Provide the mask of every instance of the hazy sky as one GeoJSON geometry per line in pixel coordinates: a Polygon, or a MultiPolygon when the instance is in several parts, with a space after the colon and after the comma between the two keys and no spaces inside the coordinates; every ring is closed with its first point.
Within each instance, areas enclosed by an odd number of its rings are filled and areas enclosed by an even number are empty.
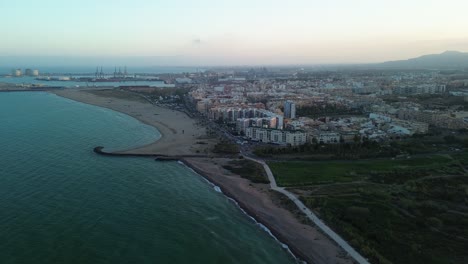
{"type": "Polygon", "coordinates": [[[171,64],[171,57],[175,64],[195,65],[232,64],[301,64],[375,62],[408,58],[430,53],[438,53],[448,50],[468,51],[468,0],[324,0],[320,1],[312,0],[184,0],[159,1],[155,0],[33,0],[1,0],[0,5],[0,56],[164,56],[158,64],[171,64]]]}

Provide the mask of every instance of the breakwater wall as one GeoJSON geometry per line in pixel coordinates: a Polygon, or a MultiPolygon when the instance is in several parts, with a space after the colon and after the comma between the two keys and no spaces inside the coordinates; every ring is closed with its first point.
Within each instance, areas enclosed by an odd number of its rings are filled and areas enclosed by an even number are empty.
{"type": "Polygon", "coordinates": [[[212,174],[201,169],[187,160],[187,158],[196,158],[209,157],[206,155],[185,155],[171,156],[163,154],[140,154],[122,153],[108,152],[104,151],[102,145],[94,148],[94,152],[100,155],[118,157],[150,157],[155,158],[156,161],[179,161],[192,170],[216,186],[220,188],[222,193],[227,197],[232,200],[250,217],[260,224],[267,228],[270,233],[282,244],[287,245],[288,250],[292,253],[293,256],[307,263],[315,263],[315,261],[308,256],[304,254],[282,235],[280,230],[271,225],[268,220],[258,214],[255,210],[239,197],[238,197],[233,193],[212,174]]]}
{"type": "Polygon", "coordinates": [[[110,152],[104,151],[104,147],[100,146],[93,148],[94,152],[100,155],[108,156],[121,157],[150,157],[154,158],[159,161],[178,161],[184,158],[197,158],[210,157],[207,155],[170,155],[154,153],[154,154],[129,153],[114,152],[110,152]]]}
{"type": "Polygon", "coordinates": [[[168,157],[167,155],[159,154],[143,154],[127,153],[111,152],[107,152],[103,150],[105,148],[101,146],[98,146],[93,149],[93,151],[97,154],[106,156],[123,157],[168,157]]]}

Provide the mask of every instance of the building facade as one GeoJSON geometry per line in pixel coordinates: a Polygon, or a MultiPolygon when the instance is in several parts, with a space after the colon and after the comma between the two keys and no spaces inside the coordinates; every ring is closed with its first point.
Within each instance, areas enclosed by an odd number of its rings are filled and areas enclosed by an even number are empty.
{"type": "Polygon", "coordinates": [[[272,129],[253,127],[247,127],[245,134],[248,139],[265,143],[271,143],[275,144],[296,146],[306,144],[307,142],[307,134],[302,131],[290,131],[284,130],[272,129]]]}
{"type": "Polygon", "coordinates": [[[296,118],[296,106],[294,102],[289,100],[284,103],[284,117],[287,118],[292,119],[296,118]]]}

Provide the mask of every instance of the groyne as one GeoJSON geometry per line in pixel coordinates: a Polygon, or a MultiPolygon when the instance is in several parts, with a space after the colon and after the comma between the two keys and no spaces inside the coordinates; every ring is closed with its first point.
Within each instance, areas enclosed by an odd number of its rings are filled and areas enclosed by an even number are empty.
{"type": "MultiPolygon", "coordinates": [[[[223,179],[213,172],[204,169],[196,164],[198,162],[190,162],[191,158],[213,158],[213,156],[205,155],[177,155],[155,154],[124,153],[114,152],[108,152],[104,151],[102,146],[94,147],[94,152],[100,155],[119,157],[148,157],[153,158],[157,161],[177,161],[189,168],[215,186],[220,189],[223,194],[229,199],[236,203],[239,208],[248,216],[250,217],[260,226],[267,229],[266,231],[276,239],[280,243],[301,263],[315,263],[322,264],[329,263],[330,259],[319,252],[305,251],[305,248],[298,247],[297,241],[292,241],[293,237],[290,236],[281,226],[269,219],[273,215],[263,215],[261,209],[257,209],[255,205],[249,205],[249,201],[242,194],[239,190],[232,186],[225,185],[223,179]]],[[[345,261],[342,263],[349,263],[345,259],[349,260],[348,257],[340,258],[345,261]]]]}
{"type": "Polygon", "coordinates": [[[207,155],[191,155],[171,156],[163,154],[147,154],[108,152],[104,151],[102,146],[98,146],[92,150],[97,154],[106,156],[121,157],[149,157],[153,158],[157,161],[179,161],[192,170],[213,184],[219,187],[224,195],[236,202],[239,207],[249,216],[253,218],[258,223],[266,227],[279,242],[287,246],[290,251],[295,257],[308,263],[313,263],[315,262],[305,255],[284,237],[281,232],[268,223],[269,222],[256,213],[254,209],[249,206],[235,195],[225,186],[214,177],[208,173],[189,162],[186,158],[207,157],[207,155]]]}
{"type": "Polygon", "coordinates": [[[93,148],[94,152],[100,155],[108,156],[121,157],[150,157],[160,161],[178,161],[184,158],[197,158],[208,157],[208,155],[176,155],[156,154],[158,153],[152,154],[130,153],[111,152],[103,151],[104,147],[100,146],[93,148]]]}

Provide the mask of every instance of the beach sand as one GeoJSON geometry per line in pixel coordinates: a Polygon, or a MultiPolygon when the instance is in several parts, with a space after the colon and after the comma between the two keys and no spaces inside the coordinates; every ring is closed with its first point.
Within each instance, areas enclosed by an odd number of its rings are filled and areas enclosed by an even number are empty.
{"type": "Polygon", "coordinates": [[[143,98],[131,93],[127,92],[112,90],[87,90],[65,89],[63,90],[52,91],[57,95],[77,101],[111,109],[126,114],[135,118],[146,124],[150,125],[157,128],[161,134],[161,138],[155,142],[145,146],[118,152],[129,154],[150,154],[173,155],[189,155],[206,154],[215,141],[206,138],[206,129],[197,124],[196,120],[191,118],[182,112],[152,105],[143,98]],[[207,144],[196,144],[202,142],[207,144]]]}
{"type": "Polygon", "coordinates": [[[224,169],[222,165],[227,163],[230,159],[216,158],[186,158],[182,161],[187,165],[222,189],[225,194],[237,201],[244,210],[258,221],[270,229],[275,236],[283,243],[287,244],[291,250],[297,257],[310,263],[318,264],[345,263],[353,263],[352,259],[346,256],[345,252],[325,235],[318,231],[315,227],[301,223],[291,212],[274,203],[270,194],[269,185],[263,184],[253,184],[249,181],[224,169]]]}
{"type": "MultiPolygon", "coordinates": [[[[328,264],[332,263],[341,264],[353,263],[340,247],[314,227],[300,222],[293,214],[276,203],[270,194],[269,185],[261,184],[253,184],[249,181],[224,169],[222,165],[227,163],[231,159],[217,158],[181,158],[185,164],[221,188],[225,194],[236,200],[243,209],[261,223],[269,228],[280,241],[288,245],[295,255],[309,263],[320,264],[328,264]]],[[[127,114],[149,125],[156,127],[162,135],[161,139],[149,145],[129,150],[118,152],[129,154],[153,154],[176,155],[190,155],[207,153],[214,144],[213,140],[199,139],[206,134],[205,129],[184,113],[160,107],[154,106],[138,95],[112,90],[93,91],[87,90],[75,90],[67,89],[53,92],[57,95],[85,103],[103,107],[127,114]],[[209,144],[196,144],[200,141],[209,142],[209,144]]]]}

